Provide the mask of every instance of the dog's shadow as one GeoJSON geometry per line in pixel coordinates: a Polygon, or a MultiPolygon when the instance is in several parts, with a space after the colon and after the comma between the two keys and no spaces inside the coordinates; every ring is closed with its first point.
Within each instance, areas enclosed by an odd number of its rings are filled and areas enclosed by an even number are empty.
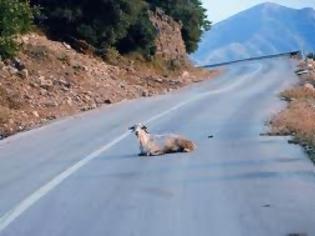
{"type": "Polygon", "coordinates": [[[135,159],[140,160],[144,160],[159,159],[163,159],[171,156],[174,153],[161,155],[155,156],[151,156],[141,155],[134,153],[136,154],[128,154],[114,157],[110,158],[107,158],[111,160],[117,159],[115,160],[124,160],[122,159],[130,160],[135,159]]]}
{"type": "Polygon", "coordinates": [[[108,156],[104,157],[103,161],[107,161],[120,160],[128,160],[137,159],[140,157],[136,154],[124,154],[126,155],[122,155],[108,156]]]}

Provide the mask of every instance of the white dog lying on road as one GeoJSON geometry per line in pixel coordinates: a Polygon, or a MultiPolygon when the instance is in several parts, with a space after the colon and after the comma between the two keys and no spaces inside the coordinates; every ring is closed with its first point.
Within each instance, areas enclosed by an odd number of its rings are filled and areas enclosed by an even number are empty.
{"type": "Polygon", "coordinates": [[[147,127],[141,124],[136,124],[128,129],[133,131],[137,137],[139,144],[140,151],[139,155],[144,156],[155,156],[162,155],[167,153],[182,152],[191,152],[196,149],[196,145],[191,141],[181,136],[173,134],[161,135],[153,135],[149,133],[147,127]]]}

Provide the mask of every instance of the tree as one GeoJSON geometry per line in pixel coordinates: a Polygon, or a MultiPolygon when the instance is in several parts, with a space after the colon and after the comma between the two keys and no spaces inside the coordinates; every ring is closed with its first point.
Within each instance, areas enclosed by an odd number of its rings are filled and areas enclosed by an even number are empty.
{"type": "Polygon", "coordinates": [[[144,13],[148,11],[148,4],[142,0],[79,0],[53,0],[49,1],[45,0],[32,0],[32,5],[40,5],[42,8],[42,14],[39,19],[47,31],[54,36],[65,39],[69,36],[83,39],[92,45],[99,49],[103,49],[114,46],[123,51],[127,51],[137,49],[141,43],[143,49],[150,48],[154,38],[154,30],[152,25],[149,21],[148,15],[144,13]],[[127,42],[130,44],[128,47],[127,42]]]}
{"type": "Polygon", "coordinates": [[[0,55],[4,58],[6,58],[14,56],[18,50],[18,46],[16,42],[16,38],[17,34],[27,32],[31,28],[33,17],[33,13],[28,1],[26,0],[0,0],[0,55]]]}
{"type": "Polygon", "coordinates": [[[158,7],[163,9],[166,13],[174,18],[177,22],[181,22],[183,26],[182,33],[188,53],[190,53],[196,50],[203,31],[210,29],[211,23],[207,20],[206,11],[203,7],[200,0],[99,0],[31,0],[32,5],[40,5],[42,8],[42,15],[38,17],[36,22],[41,24],[50,35],[66,41],[70,37],[84,40],[98,49],[104,49],[113,47],[118,49],[121,53],[127,53],[133,51],[139,51],[146,55],[153,55],[155,50],[154,43],[156,35],[156,31],[149,19],[148,10],[158,7]]]}
{"type": "Polygon", "coordinates": [[[155,39],[157,34],[156,30],[149,19],[148,11],[143,11],[139,16],[135,24],[131,25],[128,31],[128,35],[118,42],[117,47],[122,53],[126,53],[134,51],[138,51],[147,56],[155,54],[156,50],[155,43],[155,39]]]}

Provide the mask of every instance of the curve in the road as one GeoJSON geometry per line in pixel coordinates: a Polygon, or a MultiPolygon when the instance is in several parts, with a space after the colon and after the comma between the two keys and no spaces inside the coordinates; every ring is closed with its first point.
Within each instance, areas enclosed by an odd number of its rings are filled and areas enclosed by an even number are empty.
{"type": "MultiPolygon", "coordinates": [[[[106,144],[94,151],[72,166],[60,174],[55,177],[50,181],[32,194],[12,209],[0,217],[0,232],[4,230],[7,226],[34,204],[43,197],[60,184],[67,178],[84,166],[121,141],[127,137],[131,132],[126,132],[115,138],[110,142],[106,144]]],[[[144,122],[145,124],[149,124],[160,118],[169,114],[176,111],[186,105],[195,101],[206,97],[212,95],[228,92],[240,86],[248,79],[252,78],[262,70],[262,65],[258,64],[257,68],[252,72],[245,75],[241,78],[222,88],[217,89],[212,91],[202,93],[194,96],[164,111],[163,111],[144,122]]]]}

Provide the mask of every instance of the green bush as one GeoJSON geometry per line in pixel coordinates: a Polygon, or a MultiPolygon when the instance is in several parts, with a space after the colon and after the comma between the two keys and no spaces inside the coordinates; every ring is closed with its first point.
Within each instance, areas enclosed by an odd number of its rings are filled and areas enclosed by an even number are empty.
{"type": "Polygon", "coordinates": [[[207,20],[206,11],[203,7],[200,0],[101,0],[31,0],[31,4],[36,6],[38,5],[42,7],[41,15],[37,18],[36,22],[42,25],[51,36],[70,42],[73,38],[85,41],[100,51],[110,47],[115,47],[121,53],[139,52],[146,56],[152,56],[155,52],[154,40],[156,36],[156,30],[149,19],[148,12],[149,9],[162,8],[166,13],[174,18],[177,22],[181,22],[183,26],[182,33],[188,53],[190,53],[196,50],[203,31],[210,29],[211,23],[207,20]]]}
{"type": "Polygon", "coordinates": [[[146,13],[149,8],[148,4],[142,0],[93,0],[89,1],[83,0],[67,0],[63,1],[57,0],[31,0],[32,5],[40,5],[42,8],[42,15],[37,18],[37,22],[41,24],[52,36],[66,40],[70,38],[82,39],[95,47],[99,50],[105,49],[111,47],[115,47],[121,52],[127,52],[140,49],[145,53],[150,53],[155,36],[154,28],[149,19],[146,13]]]}
{"type": "Polygon", "coordinates": [[[120,52],[125,53],[129,53],[135,51],[139,52],[146,56],[150,56],[154,55],[156,51],[155,40],[157,33],[155,28],[149,19],[148,11],[147,10],[140,13],[137,20],[135,24],[131,25],[126,36],[119,41],[116,45],[120,52]]]}
{"type": "Polygon", "coordinates": [[[28,1],[26,0],[0,0],[0,53],[1,57],[6,58],[14,56],[18,50],[18,46],[15,40],[17,34],[27,32],[30,28],[32,24],[33,17],[33,13],[28,1]]]}
{"type": "Polygon", "coordinates": [[[116,49],[117,48],[109,47],[107,49],[103,50],[103,52],[101,56],[106,62],[112,65],[118,66],[122,59],[122,58],[120,54],[116,49]]]}

